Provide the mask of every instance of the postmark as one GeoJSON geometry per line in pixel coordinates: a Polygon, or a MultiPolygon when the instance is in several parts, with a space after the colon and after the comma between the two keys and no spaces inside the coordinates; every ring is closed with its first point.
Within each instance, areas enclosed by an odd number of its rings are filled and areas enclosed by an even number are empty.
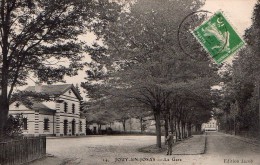
{"type": "Polygon", "coordinates": [[[195,11],[185,16],[180,23],[178,27],[177,35],[177,39],[180,50],[183,53],[187,56],[193,59],[196,59],[197,56],[205,54],[201,46],[196,40],[192,33],[192,31],[200,25],[206,20],[213,16],[213,13],[209,11],[203,10],[198,10],[200,11],[195,11]]]}
{"type": "Polygon", "coordinates": [[[234,29],[228,21],[224,16],[222,12],[218,12],[215,14],[208,20],[193,30],[192,33],[195,37],[200,43],[203,47],[210,55],[215,61],[216,63],[220,64],[227,58],[235,53],[245,45],[245,43],[243,40],[234,29]]]}

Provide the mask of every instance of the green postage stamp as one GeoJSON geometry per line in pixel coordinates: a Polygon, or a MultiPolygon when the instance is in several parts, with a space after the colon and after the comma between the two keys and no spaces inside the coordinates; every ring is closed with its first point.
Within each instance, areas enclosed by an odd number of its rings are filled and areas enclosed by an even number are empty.
{"type": "Polygon", "coordinates": [[[225,59],[239,50],[245,43],[239,35],[238,35],[230,24],[220,11],[216,13],[210,19],[199,26],[193,31],[193,34],[198,40],[202,45],[209,53],[212,57],[218,64],[222,63],[225,59]]]}

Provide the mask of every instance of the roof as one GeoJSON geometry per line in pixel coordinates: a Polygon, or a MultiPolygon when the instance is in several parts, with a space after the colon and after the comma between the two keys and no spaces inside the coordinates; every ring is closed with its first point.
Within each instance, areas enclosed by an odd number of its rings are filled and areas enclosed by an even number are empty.
{"type": "Polygon", "coordinates": [[[45,105],[39,102],[33,102],[33,104],[31,108],[29,109],[32,109],[46,112],[55,113],[56,111],[57,110],[51,109],[45,105]]]}
{"type": "Polygon", "coordinates": [[[41,103],[35,102],[33,102],[32,109],[43,110],[50,109],[48,107],[41,103]]]}
{"type": "MultiPolygon", "coordinates": [[[[61,85],[41,85],[41,92],[42,94],[46,94],[51,95],[58,96],[63,94],[70,89],[71,89],[79,100],[83,99],[82,98],[80,95],[80,94],[74,86],[73,84],[63,84],[61,85]]],[[[29,91],[36,92],[35,90],[35,86],[28,86],[25,90],[25,91],[29,91]]]]}

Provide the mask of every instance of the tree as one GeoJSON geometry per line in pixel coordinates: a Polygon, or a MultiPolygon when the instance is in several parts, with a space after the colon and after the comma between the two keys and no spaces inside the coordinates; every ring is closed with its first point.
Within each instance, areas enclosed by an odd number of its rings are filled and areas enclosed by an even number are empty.
{"type": "Polygon", "coordinates": [[[255,132],[257,128],[260,128],[260,124],[256,125],[255,123],[260,123],[260,117],[256,118],[257,114],[259,115],[259,94],[260,74],[259,61],[260,63],[259,48],[260,34],[259,27],[260,1],[258,1],[255,6],[252,18],[252,23],[251,27],[246,30],[244,36],[247,46],[242,50],[238,54],[233,62],[232,66],[228,68],[225,80],[224,78],[223,99],[223,104],[224,114],[221,121],[226,121],[221,125],[224,125],[226,130],[233,130],[238,133],[240,133],[240,131],[255,132]]]}
{"type": "Polygon", "coordinates": [[[88,0],[84,1],[80,0],[55,0],[51,1],[41,0],[29,0],[25,1],[15,0],[1,0],[0,5],[0,42],[1,50],[0,61],[1,65],[0,70],[1,91],[0,106],[0,135],[2,135],[3,128],[7,119],[9,104],[13,90],[16,86],[25,85],[25,81],[28,76],[35,75],[39,80],[44,82],[51,81],[53,82],[62,81],[64,75],[72,76],[77,74],[78,70],[83,68],[84,64],[82,61],[84,49],[84,42],[79,40],[78,36],[86,33],[87,27],[100,26],[105,25],[107,21],[112,21],[114,16],[120,11],[120,7],[115,3],[111,3],[107,0],[103,1],[88,0]],[[62,63],[63,60],[66,64],[62,63]]]}
{"type": "MultiPolygon", "coordinates": [[[[173,96],[178,91],[192,93],[191,91],[187,92],[187,89],[192,85],[197,84],[199,87],[199,83],[204,84],[199,90],[205,87],[208,93],[213,82],[212,77],[214,74],[214,66],[203,52],[199,53],[193,58],[181,52],[178,43],[177,32],[180,24],[183,18],[194,11],[198,10],[202,4],[200,1],[195,1],[188,0],[184,1],[146,0],[140,0],[130,6],[128,11],[123,12],[115,22],[108,24],[107,28],[99,29],[95,29],[103,40],[105,46],[103,47],[96,44],[89,48],[90,54],[93,60],[100,64],[101,69],[104,65],[107,69],[108,77],[105,82],[106,84],[116,87],[113,89],[122,89],[121,99],[133,99],[137,101],[139,105],[149,107],[153,114],[156,122],[157,140],[157,146],[161,148],[161,121],[163,118],[163,113],[167,108],[167,102],[171,104],[173,96]]],[[[183,101],[181,107],[186,103],[183,101]]],[[[194,43],[191,47],[199,43],[194,43]]],[[[198,15],[196,19],[200,19],[198,15]]]]}
{"type": "Polygon", "coordinates": [[[254,110],[253,114],[258,114],[258,136],[260,136],[260,69],[259,65],[260,59],[259,51],[260,33],[260,29],[259,31],[260,25],[259,21],[260,9],[260,1],[258,0],[255,6],[253,13],[252,21],[252,25],[246,32],[245,37],[249,46],[251,53],[250,51],[250,56],[245,59],[248,65],[247,73],[251,73],[249,74],[252,75],[252,80],[255,86],[254,93],[253,91],[253,96],[250,103],[251,110],[254,110]]]}

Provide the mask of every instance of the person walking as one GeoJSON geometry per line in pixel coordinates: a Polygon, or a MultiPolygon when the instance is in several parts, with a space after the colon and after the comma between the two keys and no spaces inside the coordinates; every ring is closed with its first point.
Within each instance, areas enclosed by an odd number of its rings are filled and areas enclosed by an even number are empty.
{"type": "Polygon", "coordinates": [[[166,139],[168,146],[168,148],[167,155],[172,155],[172,151],[173,141],[173,135],[170,131],[169,134],[166,139]]]}

